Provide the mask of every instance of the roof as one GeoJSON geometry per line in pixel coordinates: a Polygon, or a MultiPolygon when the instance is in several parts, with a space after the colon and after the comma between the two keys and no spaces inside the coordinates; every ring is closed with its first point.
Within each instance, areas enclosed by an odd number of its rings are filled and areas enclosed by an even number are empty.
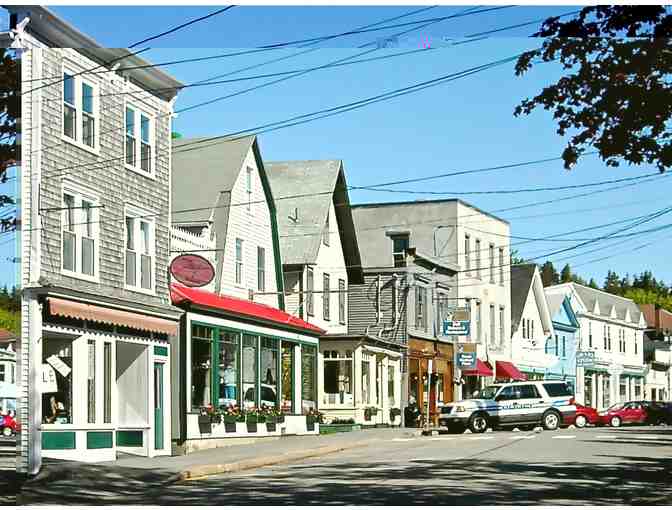
{"type": "Polygon", "coordinates": [[[511,265],[511,331],[514,332],[518,329],[533,280],[536,266],[535,264],[511,265]]]}
{"type": "MultiPolygon", "coordinates": [[[[172,171],[172,201],[173,221],[177,223],[206,223],[212,219],[213,209],[217,205],[227,205],[230,200],[230,192],[234,185],[249,151],[256,141],[255,136],[248,136],[234,140],[220,140],[204,143],[211,138],[193,138],[173,140],[172,171]],[[183,145],[204,142],[199,144],[180,149],[183,145]],[[191,210],[186,212],[175,212],[187,209],[191,210]],[[219,203],[225,200],[225,204],[219,203]]],[[[228,216],[228,207],[221,207],[222,213],[228,216]]]]}
{"type": "Polygon", "coordinates": [[[603,291],[578,284],[572,282],[572,285],[581,300],[588,307],[588,311],[592,312],[596,301],[598,301],[600,316],[610,317],[612,305],[615,309],[617,318],[624,321],[626,316],[626,311],[630,310],[630,315],[632,322],[638,323],[641,313],[639,307],[635,304],[633,300],[614,295],[603,291]]]}
{"type": "Polygon", "coordinates": [[[553,318],[556,314],[561,308],[566,297],[565,295],[561,294],[546,294],[546,299],[549,310],[549,312],[553,318]]]}
{"type": "Polygon", "coordinates": [[[450,273],[456,273],[460,270],[460,266],[451,262],[441,260],[439,257],[435,257],[419,251],[414,247],[410,247],[407,251],[410,255],[419,260],[428,262],[431,266],[435,266],[446,270],[450,273]]]}
{"type": "MultiPolygon", "coordinates": [[[[316,264],[324,227],[332,202],[334,205],[345,261],[351,283],[363,283],[360,254],[349,202],[342,160],[305,160],[303,161],[288,161],[268,162],[264,165],[269,179],[276,206],[282,258],[284,265],[293,265],[316,264]]],[[[335,226],[330,226],[330,230],[336,230],[335,226]]]]}
{"type": "Polygon", "coordinates": [[[91,37],[83,33],[44,6],[30,5],[9,5],[4,7],[11,14],[17,14],[21,19],[25,16],[31,18],[25,30],[51,47],[64,48],[73,48],[84,55],[101,64],[112,62],[119,64],[118,71],[128,75],[130,79],[143,88],[168,101],[174,97],[183,84],[158,67],[149,65],[149,62],[137,56],[127,49],[123,48],[107,48],[103,47],[91,37]]]}
{"type": "Polygon", "coordinates": [[[234,297],[212,293],[201,289],[191,288],[178,284],[173,283],[170,288],[172,301],[174,305],[192,304],[218,311],[231,315],[242,316],[250,319],[272,324],[283,329],[299,330],[305,334],[316,335],[325,334],[325,330],[276,308],[266,305],[234,297]]]}
{"type": "Polygon", "coordinates": [[[16,340],[18,336],[10,331],[0,328],[0,343],[12,342],[16,340]]]}

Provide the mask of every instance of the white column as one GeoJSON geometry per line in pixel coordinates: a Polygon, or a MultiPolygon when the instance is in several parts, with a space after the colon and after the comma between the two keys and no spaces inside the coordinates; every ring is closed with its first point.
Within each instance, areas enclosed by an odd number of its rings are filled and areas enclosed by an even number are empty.
{"type": "Polygon", "coordinates": [[[600,373],[595,375],[595,401],[596,405],[594,407],[599,409],[603,408],[603,387],[602,378],[604,374],[600,373]]]}
{"type": "Polygon", "coordinates": [[[302,385],[301,380],[301,346],[297,344],[294,347],[294,396],[293,394],[294,405],[293,414],[302,414],[302,404],[301,399],[302,395],[301,388],[302,385]]]}

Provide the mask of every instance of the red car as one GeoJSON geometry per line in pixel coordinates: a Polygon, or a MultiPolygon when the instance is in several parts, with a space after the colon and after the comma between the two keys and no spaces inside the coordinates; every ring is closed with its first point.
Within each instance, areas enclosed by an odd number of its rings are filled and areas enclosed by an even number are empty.
{"type": "Polygon", "coordinates": [[[600,414],[601,423],[614,427],[618,427],[624,424],[643,424],[647,422],[647,415],[645,407],[643,406],[641,402],[628,402],[613,405],[605,411],[600,414]]]}
{"type": "Polygon", "coordinates": [[[21,430],[19,422],[13,417],[9,415],[0,416],[0,432],[3,436],[8,437],[12,435],[17,434],[21,430]]]}
{"type": "Polygon", "coordinates": [[[593,425],[597,425],[601,423],[600,417],[596,409],[576,403],[576,416],[574,421],[574,425],[578,428],[582,428],[589,424],[593,425]]]}

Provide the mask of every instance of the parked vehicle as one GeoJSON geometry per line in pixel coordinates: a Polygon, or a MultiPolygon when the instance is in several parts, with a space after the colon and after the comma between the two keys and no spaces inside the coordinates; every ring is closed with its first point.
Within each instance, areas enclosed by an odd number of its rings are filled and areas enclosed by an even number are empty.
{"type": "Polygon", "coordinates": [[[4,437],[8,437],[17,434],[20,430],[20,425],[18,421],[12,416],[8,414],[4,416],[0,416],[0,431],[4,437]]]}
{"type": "Polygon", "coordinates": [[[601,422],[599,414],[597,410],[591,407],[576,403],[576,416],[574,424],[577,428],[582,428],[588,425],[599,425],[601,422]]]}
{"type": "Polygon", "coordinates": [[[574,423],[576,408],[572,391],[565,381],[546,381],[542,380],[496,384],[486,387],[476,394],[474,398],[451,403],[441,407],[439,424],[455,432],[464,431],[467,427],[474,433],[484,433],[489,427],[498,428],[512,428],[531,429],[541,424],[546,430],[554,430],[563,424],[568,425],[574,423]]]}
{"type": "Polygon", "coordinates": [[[613,405],[605,411],[600,413],[600,419],[602,424],[609,425],[613,427],[619,427],[624,424],[643,424],[647,422],[647,413],[644,405],[640,402],[627,402],[613,405]]]}
{"type": "Polygon", "coordinates": [[[645,408],[647,415],[647,423],[651,425],[672,425],[672,403],[656,401],[657,402],[649,401],[642,401],[641,403],[645,408]]]}

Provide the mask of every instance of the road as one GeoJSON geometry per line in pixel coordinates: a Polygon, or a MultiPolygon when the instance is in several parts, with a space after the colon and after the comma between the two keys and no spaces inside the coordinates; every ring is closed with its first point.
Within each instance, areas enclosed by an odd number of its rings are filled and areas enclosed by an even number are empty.
{"type": "Polygon", "coordinates": [[[672,485],[669,481],[672,470],[672,427],[630,427],[616,429],[610,428],[568,429],[535,433],[500,432],[393,439],[373,443],[367,447],[296,463],[178,483],[163,489],[153,504],[264,505],[312,505],[317,504],[368,505],[575,505],[672,504],[672,485]]]}
{"type": "Polygon", "coordinates": [[[0,435],[0,494],[3,504],[8,504],[10,505],[15,503],[15,494],[18,488],[16,473],[16,442],[14,438],[6,438],[0,435]]]}

